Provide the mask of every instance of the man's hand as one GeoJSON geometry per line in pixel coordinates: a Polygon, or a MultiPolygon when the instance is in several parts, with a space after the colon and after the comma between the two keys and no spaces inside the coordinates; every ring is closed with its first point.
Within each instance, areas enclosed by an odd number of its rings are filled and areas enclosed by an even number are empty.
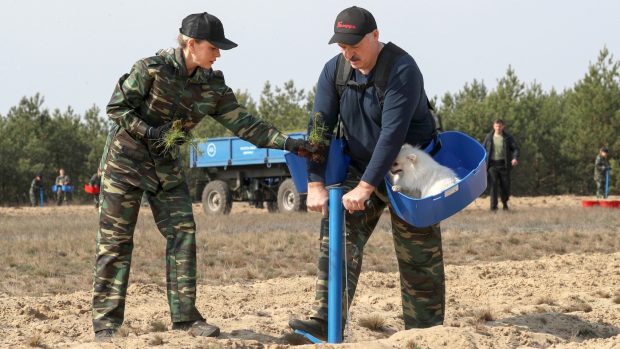
{"type": "Polygon", "coordinates": [[[284,144],[284,150],[292,152],[300,156],[310,158],[312,154],[318,150],[317,147],[311,144],[307,141],[302,139],[296,139],[289,137],[287,137],[284,144]]]}
{"type": "Polygon", "coordinates": [[[365,202],[369,199],[375,188],[374,186],[364,181],[360,181],[360,182],[354,189],[347,193],[343,196],[342,201],[345,209],[352,213],[355,211],[360,211],[365,209],[365,202]]]}
{"type": "Polygon", "coordinates": [[[513,159],[511,162],[512,167],[516,167],[518,165],[518,161],[517,159],[513,159]]]}
{"type": "Polygon", "coordinates": [[[321,212],[324,217],[326,217],[328,211],[327,209],[328,193],[323,183],[319,182],[308,182],[307,206],[308,210],[316,212],[321,212]]]}
{"type": "Polygon", "coordinates": [[[147,139],[156,140],[163,139],[165,133],[169,131],[172,126],[172,122],[171,121],[157,127],[149,127],[145,135],[147,139]]]}

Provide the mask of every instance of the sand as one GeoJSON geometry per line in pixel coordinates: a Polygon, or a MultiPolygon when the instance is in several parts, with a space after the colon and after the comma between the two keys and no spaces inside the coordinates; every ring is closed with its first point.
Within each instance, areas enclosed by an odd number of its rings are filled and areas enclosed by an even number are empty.
{"type": "MultiPolygon", "coordinates": [[[[445,325],[424,329],[403,330],[398,273],[362,273],[344,342],[336,347],[346,348],[620,348],[620,252],[610,254],[569,255],[551,255],[536,260],[488,262],[464,266],[446,265],[447,287],[445,325]],[[369,315],[385,320],[381,329],[371,330],[361,325],[369,315]]],[[[199,286],[197,306],[210,323],[218,325],[223,331],[219,338],[196,338],[182,331],[153,332],[152,325],[155,321],[170,329],[169,313],[164,288],[151,284],[132,283],[128,291],[125,324],[128,330],[126,337],[118,337],[110,344],[95,343],[91,324],[89,291],[36,297],[10,297],[0,294],[0,348],[35,346],[53,348],[138,348],[156,346],[171,348],[288,348],[291,332],[287,325],[289,318],[309,316],[314,292],[314,279],[310,277],[296,277],[221,286],[199,286]]],[[[563,197],[557,200],[553,198],[518,198],[513,200],[513,205],[579,205],[581,198],[563,197]]],[[[487,202],[477,202],[471,207],[482,206],[487,202]]],[[[315,347],[308,344],[297,348],[315,347]]],[[[25,211],[16,208],[15,214],[25,211]]]]}

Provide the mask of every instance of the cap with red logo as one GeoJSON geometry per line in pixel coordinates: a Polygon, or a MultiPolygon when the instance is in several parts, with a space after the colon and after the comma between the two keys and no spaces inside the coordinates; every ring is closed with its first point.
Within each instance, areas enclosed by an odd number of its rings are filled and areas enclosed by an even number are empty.
{"type": "Polygon", "coordinates": [[[218,48],[224,50],[232,49],[238,45],[226,38],[225,38],[223,26],[221,21],[217,17],[206,12],[202,13],[192,14],[183,19],[181,28],[179,29],[180,33],[192,38],[202,40],[206,40],[218,48]]]}
{"type": "Polygon", "coordinates": [[[368,11],[359,7],[353,6],[340,12],[336,18],[334,26],[334,34],[328,44],[337,43],[351,45],[358,44],[364,36],[377,28],[375,20],[372,14],[368,11]]]}

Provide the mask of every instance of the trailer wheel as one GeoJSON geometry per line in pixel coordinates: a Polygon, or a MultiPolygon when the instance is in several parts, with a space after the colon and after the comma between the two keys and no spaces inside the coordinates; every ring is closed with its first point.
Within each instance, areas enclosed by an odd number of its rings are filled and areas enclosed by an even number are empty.
{"type": "Polygon", "coordinates": [[[232,196],[228,184],[221,180],[215,180],[208,183],[204,188],[202,195],[203,212],[208,215],[217,215],[222,214],[226,215],[230,213],[232,206],[232,196]]]}
{"type": "Polygon", "coordinates": [[[292,180],[290,179],[285,179],[279,187],[278,192],[277,200],[279,211],[283,213],[290,212],[304,211],[305,203],[305,195],[300,195],[297,191],[292,180]]]}
{"type": "Polygon", "coordinates": [[[276,213],[279,211],[278,202],[273,201],[270,201],[266,202],[267,209],[269,213],[276,213]]]}

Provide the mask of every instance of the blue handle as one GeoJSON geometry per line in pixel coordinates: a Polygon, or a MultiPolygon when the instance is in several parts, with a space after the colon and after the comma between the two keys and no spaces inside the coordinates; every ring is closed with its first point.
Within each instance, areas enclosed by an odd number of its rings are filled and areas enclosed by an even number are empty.
{"type": "Polygon", "coordinates": [[[343,250],[343,217],[344,209],[342,203],[343,187],[329,187],[329,265],[328,288],[328,330],[327,343],[342,343],[342,272],[343,250]]]}
{"type": "Polygon", "coordinates": [[[605,181],[605,189],[604,198],[606,199],[608,198],[609,186],[609,174],[610,170],[608,169],[606,169],[605,172],[606,176],[605,181]]]}

